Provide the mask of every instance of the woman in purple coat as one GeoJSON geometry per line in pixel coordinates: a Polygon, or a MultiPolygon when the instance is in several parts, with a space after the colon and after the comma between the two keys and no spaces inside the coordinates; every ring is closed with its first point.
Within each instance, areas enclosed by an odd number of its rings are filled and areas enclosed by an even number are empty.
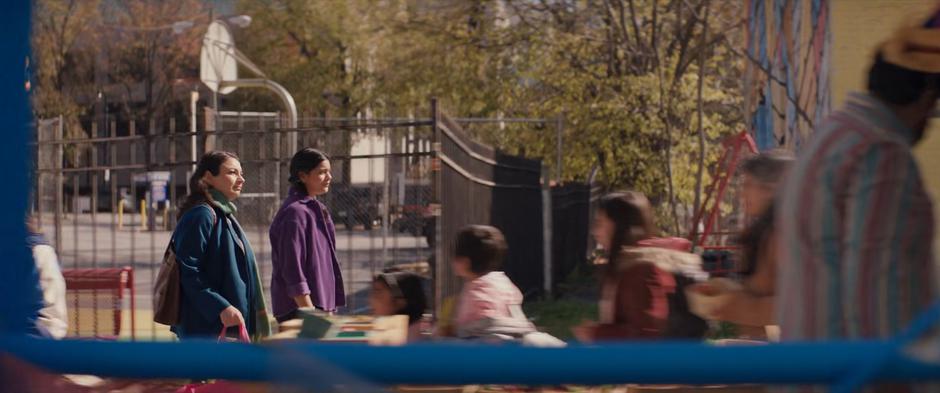
{"type": "Polygon", "coordinates": [[[272,258],[273,268],[271,287],[273,311],[278,323],[296,318],[298,308],[314,308],[333,313],[339,307],[345,305],[345,295],[341,270],[337,261],[334,224],[324,204],[317,200],[317,196],[327,193],[332,179],[330,161],[324,153],[312,148],[304,148],[293,156],[290,163],[290,186],[289,194],[274,218],[269,233],[272,246],[272,258]]]}

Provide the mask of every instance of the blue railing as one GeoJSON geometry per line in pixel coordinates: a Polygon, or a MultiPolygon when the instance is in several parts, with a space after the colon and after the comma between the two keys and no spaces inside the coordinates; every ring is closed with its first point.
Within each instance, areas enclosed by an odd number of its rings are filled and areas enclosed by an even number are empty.
{"type": "Polygon", "coordinates": [[[296,341],[264,345],[256,345],[202,341],[171,343],[55,341],[21,337],[0,338],[0,351],[9,353],[54,372],[126,378],[181,378],[265,381],[302,379],[326,366],[372,383],[383,384],[504,384],[540,385],[577,384],[591,385],[637,383],[720,384],[756,383],[765,384],[836,384],[869,367],[874,356],[888,353],[864,381],[894,382],[940,380],[940,365],[924,363],[901,355],[892,341],[864,341],[759,345],[719,346],[697,343],[627,343],[598,346],[580,345],[552,349],[502,345],[425,344],[400,347],[377,347],[296,341]]]}

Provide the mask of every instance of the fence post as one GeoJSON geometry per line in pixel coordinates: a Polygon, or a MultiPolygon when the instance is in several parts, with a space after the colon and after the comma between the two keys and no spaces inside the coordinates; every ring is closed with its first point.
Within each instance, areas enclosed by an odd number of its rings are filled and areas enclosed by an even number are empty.
{"type": "Polygon", "coordinates": [[[431,207],[431,214],[434,219],[434,234],[435,243],[433,252],[434,262],[432,267],[434,288],[434,295],[432,301],[432,306],[435,311],[435,318],[440,315],[441,311],[443,291],[443,270],[441,266],[445,263],[443,251],[442,224],[442,167],[441,158],[442,152],[440,125],[440,116],[437,98],[432,98],[430,102],[432,130],[432,149],[433,153],[431,166],[432,186],[433,193],[431,207]]]}
{"type": "Polygon", "coordinates": [[[55,213],[54,217],[55,237],[55,247],[57,251],[61,253],[62,223],[64,196],[63,165],[64,157],[64,146],[62,143],[64,131],[63,115],[58,116],[58,123],[54,132],[55,153],[53,166],[54,170],[55,184],[56,189],[55,196],[55,213]]]}
{"type": "Polygon", "coordinates": [[[393,161],[392,148],[392,141],[393,136],[391,130],[387,128],[380,128],[382,134],[384,134],[383,142],[384,146],[384,183],[382,192],[383,196],[382,201],[382,220],[383,228],[382,251],[382,259],[383,263],[389,262],[388,253],[388,239],[390,235],[391,223],[390,207],[391,205],[390,199],[391,187],[391,166],[393,161]]]}
{"type": "MultiPolygon", "coordinates": [[[[562,181],[563,169],[562,157],[564,120],[563,114],[559,114],[556,119],[556,170],[555,175],[556,183],[561,184],[562,181]]],[[[545,179],[549,179],[546,175],[545,179]]]]}
{"type": "Polygon", "coordinates": [[[148,188],[146,200],[147,223],[146,230],[151,232],[156,230],[155,222],[157,217],[153,205],[153,187],[150,181],[150,174],[154,169],[156,150],[155,133],[156,135],[156,120],[152,117],[149,122],[148,129],[145,139],[146,147],[145,154],[146,170],[148,174],[148,182],[146,183],[148,188]]]}
{"type": "Polygon", "coordinates": [[[544,298],[551,299],[553,286],[552,278],[553,268],[553,260],[552,256],[553,246],[553,235],[552,194],[550,184],[550,179],[548,167],[543,162],[542,167],[542,194],[543,226],[543,262],[544,274],[543,278],[544,298]]]}
{"type": "Polygon", "coordinates": [[[197,150],[197,108],[199,97],[199,92],[195,88],[190,93],[190,131],[192,134],[190,137],[190,159],[192,162],[190,173],[194,173],[196,168],[196,162],[198,161],[197,150]]]}
{"type": "Polygon", "coordinates": [[[34,176],[31,180],[30,186],[32,194],[30,200],[31,207],[27,209],[34,217],[37,229],[41,230],[43,228],[42,221],[42,202],[43,198],[42,183],[42,170],[44,169],[42,163],[42,137],[41,133],[42,125],[42,120],[36,119],[32,128],[35,145],[35,149],[32,156],[34,176]]]}

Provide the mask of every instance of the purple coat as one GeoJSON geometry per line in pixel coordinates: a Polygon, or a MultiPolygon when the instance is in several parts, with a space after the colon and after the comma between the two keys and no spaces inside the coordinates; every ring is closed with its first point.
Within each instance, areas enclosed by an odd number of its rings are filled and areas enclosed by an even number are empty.
{"type": "Polygon", "coordinates": [[[317,200],[299,192],[292,187],[289,194],[276,215],[269,230],[269,234],[272,246],[272,259],[273,269],[271,281],[271,289],[273,312],[276,317],[280,317],[298,309],[293,297],[309,294],[314,305],[326,311],[334,311],[337,307],[345,305],[345,294],[341,272],[336,256],[335,226],[325,206],[317,200]]]}

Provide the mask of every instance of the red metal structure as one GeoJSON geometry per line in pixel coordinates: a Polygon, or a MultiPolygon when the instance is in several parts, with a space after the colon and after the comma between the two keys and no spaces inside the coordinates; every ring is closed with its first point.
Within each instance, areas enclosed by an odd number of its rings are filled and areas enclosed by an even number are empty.
{"type": "MultiPolygon", "coordinates": [[[[81,296],[91,294],[96,298],[101,292],[104,296],[111,295],[113,304],[113,336],[99,334],[97,324],[98,303],[93,304],[94,332],[95,337],[116,338],[120,336],[124,292],[125,288],[129,290],[131,339],[136,339],[135,300],[133,269],[129,267],[121,268],[87,269],[64,269],[62,272],[66,282],[67,294],[73,301],[69,311],[76,316],[72,321],[79,321],[78,315],[80,306],[79,300],[81,296]]],[[[77,332],[81,326],[75,326],[77,332]]]]}
{"type": "Polygon", "coordinates": [[[688,238],[695,246],[699,246],[706,250],[731,250],[737,247],[719,244],[715,245],[707,244],[709,237],[714,234],[714,230],[720,211],[721,202],[726,194],[730,181],[734,176],[738,166],[742,159],[749,155],[758,154],[758,149],[750,133],[745,130],[723,141],[724,152],[711,174],[712,182],[706,189],[706,196],[701,206],[697,206],[688,238]],[[705,222],[704,231],[699,234],[698,229],[704,218],[705,222]]]}

